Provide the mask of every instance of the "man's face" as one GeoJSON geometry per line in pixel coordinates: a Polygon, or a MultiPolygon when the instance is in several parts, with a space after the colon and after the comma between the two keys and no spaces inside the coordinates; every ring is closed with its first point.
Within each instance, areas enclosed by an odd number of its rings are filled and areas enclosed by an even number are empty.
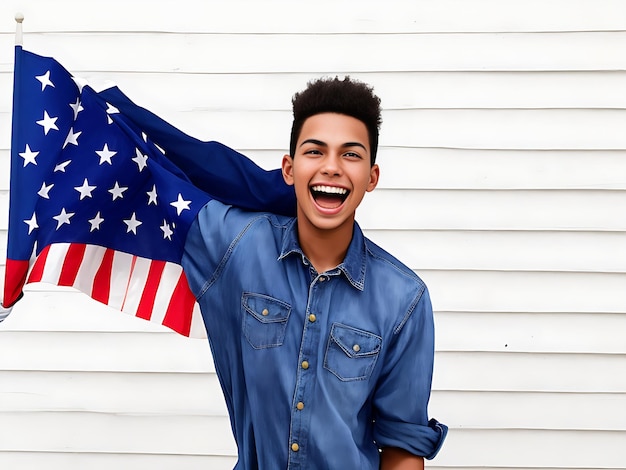
{"type": "Polygon", "coordinates": [[[331,231],[347,227],[351,230],[355,212],[366,192],[372,191],[377,185],[380,170],[377,165],[371,166],[369,136],[365,124],[358,119],[345,115],[333,113],[323,113],[309,117],[304,123],[297,142],[294,158],[285,155],[282,163],[283,175],[287,184],[294,185],[297,201],[297,210],[299,230],[309,227],[316,230],[331,231]]]}

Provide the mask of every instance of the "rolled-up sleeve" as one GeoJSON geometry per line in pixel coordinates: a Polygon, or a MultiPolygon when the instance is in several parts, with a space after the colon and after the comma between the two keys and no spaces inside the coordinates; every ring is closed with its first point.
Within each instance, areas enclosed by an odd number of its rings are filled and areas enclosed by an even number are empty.
{"type": "Polygon", "coordinates": [[[447,434],[447,427],[434,419],[428,419],[428,404],[431,389],[434,354],[434,328],[432,308],[428,291],[424,288],[418,296],[408,314],[395,332],[386,352],[385,364],[374,397],[374,438],[379,447],[397,447],[419,456],[432,460],[440,449],[447,434]]]}

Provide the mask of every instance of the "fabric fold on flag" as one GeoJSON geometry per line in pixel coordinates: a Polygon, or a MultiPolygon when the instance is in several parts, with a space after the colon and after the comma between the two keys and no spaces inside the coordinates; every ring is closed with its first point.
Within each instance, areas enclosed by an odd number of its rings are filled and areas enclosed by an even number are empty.
{"type": "Polygon", "coordinates": [[[184,335],[202,337],[206,335],[199,311],[180,264],[187,232],[198,212],[209,200],[214,199],[250,210],[289,214],[295,213],[295,196],[292,188],[284,183],[280,170],[265,171],[241,154],[217,142],[203,142],[185,134],[149,111],[136,105],[116,87],[99,92],[82,85],[55,60],[28,52],[16,45],[11,163],[9,225],[3,306],[10,307],[18,301],[27,282],[42,282],[73,287],[110,306],[133,315],[162,324],[184,335]]]}

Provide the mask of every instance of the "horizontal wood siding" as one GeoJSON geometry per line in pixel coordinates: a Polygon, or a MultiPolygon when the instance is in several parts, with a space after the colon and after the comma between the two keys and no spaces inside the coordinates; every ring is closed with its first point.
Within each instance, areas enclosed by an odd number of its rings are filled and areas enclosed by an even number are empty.
{"type": "MultiPolygon", "coordinates": [[[[287,150],[291,95],[314,77],[348,74],[372,84],[383,101],[379,187],[366,197],[357,217],[369,237],[408,264],[428,283],[435,310],[437,349],[430,414],[450,425],[449,437],[438,457],[426,465],[443,470],[626,469],[626,131],[626,3],[619,0],[465,0],[319,1],[312,5],[283,0],[186,0],[90,1],[3,0],[0,6],[0,275],[4,275],[8,205],[14,12],[24,12],[25,48],[56,59],[98,89],[115,82],[132,99],[197,138],[219,140],[245,153],[267,169],[276,167],[287,150]]],[[[0,468],[23,469],[228,469],[236,465],[236,450],[207,342],[182,338],[164,329],[113,311],[69,289],[34,284],[0,328],[0,468]]]]}

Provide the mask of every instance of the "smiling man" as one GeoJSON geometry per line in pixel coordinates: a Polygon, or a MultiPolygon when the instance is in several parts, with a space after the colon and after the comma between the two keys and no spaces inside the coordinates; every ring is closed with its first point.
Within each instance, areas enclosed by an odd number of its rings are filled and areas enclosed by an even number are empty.
{"type": "Polygon", "coordinates": [[[290,153],[282,158],[284,182],[294,186],[297,202],[296,218],[243,211],[212,200],[203,208],[188,235],[183,264],[189,283],[200,305],[213,352],[216,369],[225,397],[238,449],[238,469],[423,469],[423,457],[434,458],[444,439],[448,428],[427,416],[427,408],[431,385],[434,349],[433,314],[426,285],[408,268],[365,237],[355,220],[355,212],[366,192],[373,191],[379,180],[379,168],[375,162],[380,122],[380,101],[367,85],[347,78],[317,80],[294,96],[290,153]]]}

